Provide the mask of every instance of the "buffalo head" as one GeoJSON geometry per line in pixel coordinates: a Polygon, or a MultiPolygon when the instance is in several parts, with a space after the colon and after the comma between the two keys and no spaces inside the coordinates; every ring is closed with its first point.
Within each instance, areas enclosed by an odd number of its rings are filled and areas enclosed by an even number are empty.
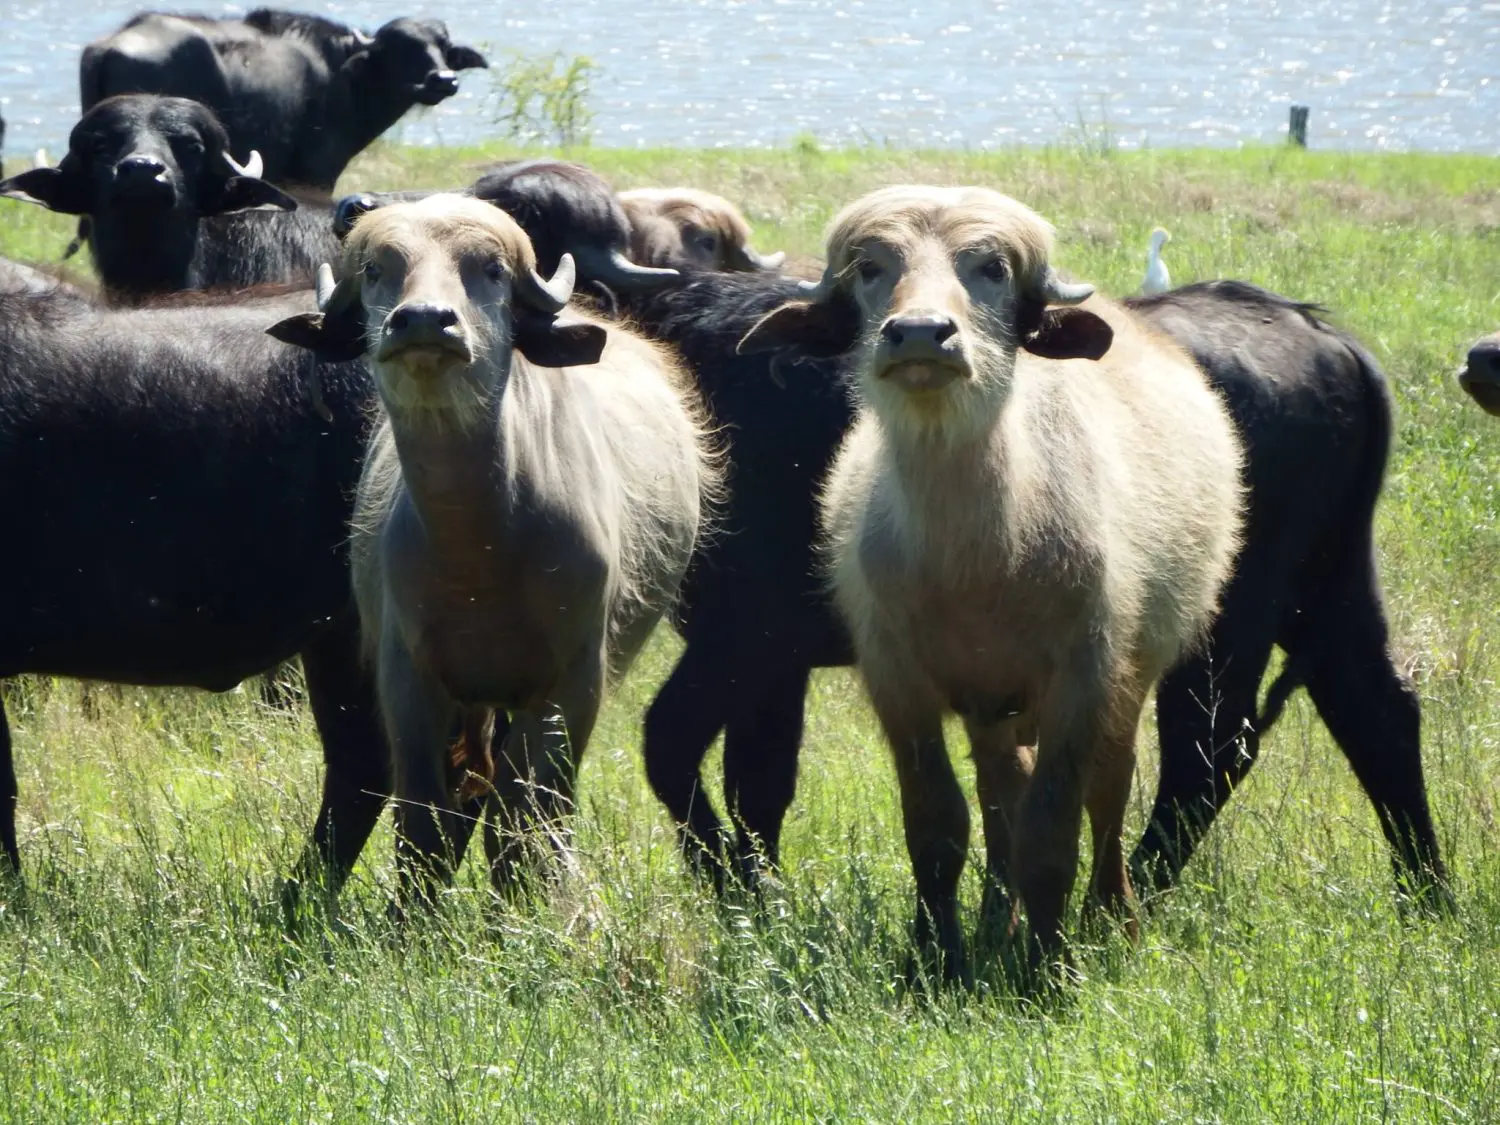
{"type": "MultiPolygon", "coordinates": [[[[531,240],[539,270],[549,275],[556,270],[564,253],[575,258],[580,286],[599,283],[615,291],[634,292],[674,283],[681,277],[677,269],[640,266],[628,257],[630,225],[610,185],[590,169],[578,164],[548,159],[536,159],[503,164],[491,170],[461,193],[484,201],[512,216],[531,240]]],[[[399,202],[409,202],[425,194],[417,191],[347,195],[335,207],[334,232],[342,239],[363,214],[399,202]]]]}
{"type": "Polygon", "coordinates": [[[90,246],[101,277],[110,288],[140,293],[186,288],[201,217],[254,209],[295,210],[295,200],[261,179],[259,155],[250,152],[242,165],[229,152],[226,132],[211,110],[194,100],[133,93],[107,99],[91,108],[71,131],[68,154],[56,168],[36,168],[0,182],[0,195],[37,203],[57,212],[87,216],[90,246]]]}
{"type": "Polygon", "coordinates": [[[456,71],[488,67],[487,59],[474,48],[451,44],[445,23],[432,19],[398,18],[380,27],[373,38],[362,36],[357,48],[343,65],[343,72],[356,87],[380,87],[384,95],[433,107],[459,91],[456,71]]]}

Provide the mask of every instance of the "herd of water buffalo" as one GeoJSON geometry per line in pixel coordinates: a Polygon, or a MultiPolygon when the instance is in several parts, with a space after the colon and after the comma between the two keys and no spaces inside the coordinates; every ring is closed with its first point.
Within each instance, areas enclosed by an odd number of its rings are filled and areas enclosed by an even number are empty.
{"type": "MultiPolygon", "coordinates": [[[[455,192],[329,194],[348,161],[410,108],[454,93],[457,71],[486,64],[435,20],[393,20],[372,37],[319,17],[263,9],[232,21],[144,12],[82,54],[82,113],[63,161],[0,181],[0,194],[76,216],[100,283],[97,291],[0,258],[0,502],[13,525],[46,528],[0,554],[0,679],[27,673],[223,691],[298,655],[327,761],[321,810],[291,892],[316,875],[338,890],[391,795],[397,797],[403,902],[450,872],[480,822],[497,887],[510,890],[536,865],[521,853],[563,810],[602,695],[665,614],[687,644],[645,716],[645,768],[693,863],[722,889],[773,866],[795,785],[811,669],[857,663],[894,755],[918,894],[917,931],[951,976],[967,972],[955,898],[969,821],[941,736],[944,713],[962,717],[976,758],[989,868],[984,924],[1012,928],[1025,910],[1034,958],[1057,953],[1085,813],[1095,833],[1091,900],[1132,918],[1134,886],[1168,889],[1241,779],[1293,690],[1305,688],[1378,813],[1403,902],[1441,909],[1450,895],[1424,788],[1418,696],[1391,660],[1372,535],[1392,434],[1388,384],[1367,350],[1308,306],[1230,279],[1110,303],[1051,270],[1050,226],[1019,203],[983,189],[889,188],[850,205],[833,226],[822,280],[800,280],[751,246],[745,219],[720,196],[677,188],[618,193],[587,167],[552,159],[502,163],[455,192]],[[1141,705],[1155,686],[1161,781],[1146,832],[1126,862],[1120,839],[1141,705]],[[725,820],[703,788],[702,759],[723,733],[725,820]],[[1263,701],[1259,690],[1274,647],[1287,659],[1263,701]]],[[[20,877],[12,741],[0,709],[0,845],[20,877]]],[[[1461,382],[1484,408],[1500,414],[1500,337],[1477,344],[1461,382]]]]}

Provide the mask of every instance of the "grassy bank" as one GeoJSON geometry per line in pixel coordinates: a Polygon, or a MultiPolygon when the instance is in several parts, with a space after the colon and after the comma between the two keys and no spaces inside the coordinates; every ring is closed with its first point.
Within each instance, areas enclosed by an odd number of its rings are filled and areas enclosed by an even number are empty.
{"type": "MultiPolygon", "coordinates": [[[[1138,287],[1149,229],[1167,225],[1175,281],[1234,275],[1322,305],[1369,344],[1395,386],[1399,429],[1378,531],[1398,655],[1422,691],[1431,795],[1462,908],[1457,920],[1402,924],[1391,903],[1389,864],[1374,816],[1310,706],[1298,696],[1176,893],[1147,921],[1140,947],[1087,950],[1074,1003],[1043,1017],[991,992],[918,1005],[897,984],[912,896],[890,766],[850,674],[816,676],[797,803],[787,826],[785,885],[765,919],[717,907],[686,879],[639,763],[639,716],[679,648],[663,634],[606,709],[583,772],[576,856],[554,890],[528,909],[494,913],[471,863],[431,929],[400,948],[386,940],[391,840],[383,826],[345,898],[345,931],[291,948],[274,923],[275,878],[290,866],[316,810],[320,761],[310,716],[267,713],[253,695],[98,689],[28,678],[4,689],[15,733],[29,908],[0,910],[0,1121],[816,1121],[1119,1120],[1126,1121],[1493,1120],[1500,1116],[1500,694],[1499,428],[1459,395],[1451,374],[1470,340],[1500,325],[1500,161],[1477,158],[1348,156],[1277,149],[1096,155],[1082,150],[924,154],[804,149],[765,153],[587,151],[584,157],[618,185],[689,183],[721,191],[747,207],[761,248],[815,256],[824,222],[841,203],[882,182],[924,180],[990,183],[1032,204],[1059,225],[1059,263],[1117,295],[1138,287]]],[[[344,181],[369,188],[459,184],[500,151],[376,149],[344,181]]],[[[72,221],[0,201],[0,254],[53,260],[67,241],[72,221]]],[[[1131,834],[1137,833],[1154,787],[1154,733],[1145,728],[1131,834]]]]}

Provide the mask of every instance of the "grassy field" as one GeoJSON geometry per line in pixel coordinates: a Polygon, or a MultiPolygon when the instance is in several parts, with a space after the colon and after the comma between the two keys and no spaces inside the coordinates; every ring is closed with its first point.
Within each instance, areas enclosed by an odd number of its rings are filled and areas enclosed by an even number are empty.
{"type": "MultiPolygon", "coordinates": [[[[1323,305],[1369,344],[1395,386],[1399,429],[1378,532],[1399,659],[1420,687],[1431,794],[1461,907],[1455,920],[1401,923],[1377,821],[1309,705],[1298,696],[1175,894],[1148,918],[1139,947],[1086,948],[1073,1002],[1045,1015],[991,990],[918,1003],[899,985],[912,895],[890,765],[852,676],[839,670],[816,677],[797,804],[787,826],[785,879],[763,917],[716,905],[686,878],[639,764],[640,715],[679,647],[663,634],[607,707],[583,771],[576,851],[552,891],[527,909],[494,910],[471,862],[434,923],[399,945],[383,920],[393,878],[388,825],[372,843],[344,899],[343,928],[294,947],[276,926],[276,881],[292,864],[317,807],[320,757],[310,717],[266,712],[252,690],[217,696],[24,680],[5,687],[16,738],[29,907],[0,909],[0,1120],[21,1122],[946,1121],[1500,1121],[1500,705],[1499,429],[1460,394],[1451,375],[1471,339],[1500,325],[1500,161],[1469,157],[1351,156],[1283,150],[1117,153],[1028,149],[989,155],[823,151],[807,146],[779,152],[589,151],[585,157],[618,185],[689,183],[722,191],[747,207],[762,249],[816,255],[824,223],[841,202],[886,181],[963,181],[994,185],[1032,204],[1059,225],[1059,263],[1117,295],[1138,287],[1149,229],[1167,225],[1174,280],[1238,276],[1323,305]]],[[[366,155],[344,181],[352,188],[458,184],[499,151],[385,149],[366,155]]],[[[19,204],[0,203],[0,254],[54,260],[72,223],[19,204]]],[[[1131,832],[1137,833],[1154,789],[1154,733],[1145,728],[1131,832]]]]}

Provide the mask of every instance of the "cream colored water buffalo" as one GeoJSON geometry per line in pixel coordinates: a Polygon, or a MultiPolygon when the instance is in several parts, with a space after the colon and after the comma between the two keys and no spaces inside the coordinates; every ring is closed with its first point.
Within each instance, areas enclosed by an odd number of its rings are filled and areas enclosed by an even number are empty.
{"type": "Polygon", "coordinates": [[[956,891],[968,841],[968,810],[943,743],[943,713],[962,716],[975,760],[990,872],[986,917],[1013,922],[1007,889],[1017,892],[1029,918],[1033,964],[1060,952],[1065,907],[1075,877],[1082,815],[1087,808],[1094,836],[1093,895],[1134,926],[1134,902],[1119,839],[1132,776],[1137,720],[1150,686],[1209,626],[1235,551],[1240,515],[1240,450],[1225,409],[1187,355],[1126,310],[1058,279],[1049,263],[1052,228],[1028,208],[991,190],[892,186],[853,203],[836,218],[827,241],[827,272],[808,300],[773,311],[744,338],[742,351],[787,344],[831,352],[850,349],[859,414],[828,475],[821,507],[827,562],[837,605],[851,631],[861,674],[894,754],[919,897],[918,942],[936,944],[948,976],[966,973],[956,891]]]}
{"type": "Polygon", "coordinates": [[[564,810],[608,680],[623,673],[674,596],[695,543],[715,474],[693,395],[668,352],[612,324],[608,329],[567,306],[574,275],[566,254],[550,283],[536,274],[532,244],[510,217],[479,199],[440,195],[379,209],[361,218],[346,241],[342,278],[319,316],[278,325],[278,335],[329,353],[365,349],[383,408],[358,491],[352,541],[354,591],[393,755],[404,901],[446,870],[465,840],[449,760],[450,738],[463,730],[469,770],[495,771],[486,839],[497,888],[512,885],[528,833],[564,810]],[[512,715],[497,761],[489,758],[490,719],[497,710],[512,715]]]}
{"type": "Polygon", "coordinates": [[[631,226],[630,258],[639,264],[660,267],[694,267],[705,270],[746,272],[781,268],[786,254],[761,255],[750,246],[752,234],[749,223],[738,209],[722,196],[692,188],[642,188],[617,194],[631,226]]]}

